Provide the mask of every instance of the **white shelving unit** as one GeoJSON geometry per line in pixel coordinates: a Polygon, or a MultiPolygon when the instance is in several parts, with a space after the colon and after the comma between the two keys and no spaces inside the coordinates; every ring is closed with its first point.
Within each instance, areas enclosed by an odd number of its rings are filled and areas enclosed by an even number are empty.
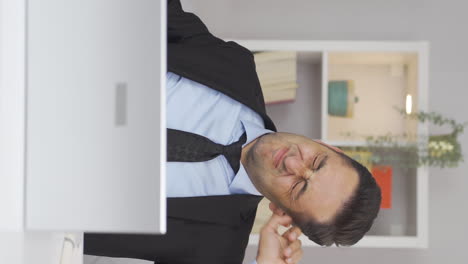
{"type": "MultiPolygon", "coordinates": [[[[383,67],[391,66],[389,70],[406,89],[397,91],[400,97],[402,93],[410,91],[415,94],[413,101],[413,109],[427,112],[428,96],[428,84],[429,44],[425,42],[391,42],[369,41],[294,41],[272,40],[234,40],[239,44],[253,51],[296,51],[298,55],[298,95],[296,101],[290,104],[267,106],[267,110],[280,131],[295,132],[314,138],[318,138],[332,145],[344,147],[348,146],[363,146],[364,140],[341,138],[332,130],[346,125],[342,123],[332,126],[328,112],[328,81],[340,79],[340,67],[344,65],[351,69],[356,70],[363,65],[369,66],[375,72],[381,71],[383,67]],[[402,72],[407,75],[401,77],[402,72]]],[[[426,167],[401,171],[395,170],[393,178],[393,209],[382,209],[373,227],[365,237],[354,246],[357,247],[392,248],[427,248],[428,240],[428,171],[426,167]]],[[[428,129],[427,125],[414,122],[408,123],[401,120],[393,120],[385,123],[387,130],[409,131],[422,135],[428,135],[428,129]]],[[[252,233],[248,244],[255,246],[258,242],[258,234],[252,233]]],[[[302,236],[303,246],[317,246],[316,244],[302,236]]],[[[373,100],[363,100],[360,106],[370,108],[366,104],[373,100]]],[[[260,225],[262,220],[258,220],[254,226],[254,231],[260,225]]],[[[267,210],[262,203],[258,211],[267,210]]],[[[362,93],[364,86],[361,81],[359,85],[362,93]]],[[[379,91],[373,90],[377,95],[387,90],[379,91]]],[[[379,86],[374,89],[388,89],[383,86],[379,86]]],[[[391,100],[376,103],[383,104],[387,101],[389,105],[391,100]]]]}

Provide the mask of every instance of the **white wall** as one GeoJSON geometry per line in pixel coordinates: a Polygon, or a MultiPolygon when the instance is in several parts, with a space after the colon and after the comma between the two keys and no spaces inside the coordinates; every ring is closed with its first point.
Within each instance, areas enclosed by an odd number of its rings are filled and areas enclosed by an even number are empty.
{"type": "MultiPolygon", "coordinates": [[[[191,2],[183,6],[199,15],[213,33],[221,38],[240,39],[298,39],[321,40],[426,40],[430,42],[431,48],[430,53],[429,108],[462,121],[468,121],[468,106],[466,102],[468,95],[468,84],[466,80],[468,72],[468,36],[465,27],[468,23],[466,13],[468,2],[460,0],[439,1],[435,0],[357,0],[353,1],[331,0],[300,0],[294,1],[272,0],[252,0],[248,1],[218,0],[191,2]]],[[[316,248],[306,248],[302,263],[394,263],[438,264],[443,263],[467,263],[468,259],[467,241],[468,231],[468,211],[465,204],[468,199],[468,167],[466,162],[456,169],[430,169],[430,202],[429,250],[398,249],[316,248]]],[[[460,139],[467,156],[468,142],[468,131],[460,139]]],[[[246,260],[254,258],[257,248],[248,248],[246,260]]]]}

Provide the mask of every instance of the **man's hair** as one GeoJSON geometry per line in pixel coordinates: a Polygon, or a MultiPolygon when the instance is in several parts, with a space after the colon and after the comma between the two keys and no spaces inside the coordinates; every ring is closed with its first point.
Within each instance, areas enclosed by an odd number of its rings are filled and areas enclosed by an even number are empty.
{"type": "Polygon", "coordinates": [[[330,246],[334,244],[338,246],[349,246],[358,242],[371,227],[375,218],[376,218],[380,208],[381,198],[381,192],[379,187],[370,172],[361,164],[344,154],[334,151],[343,158],[345,163],[352,168],[354,168],[359,176],[359,182],[355,191],[338,212],[332,221],[328,223],[320,223],[310,217],[299,216],[292,214],[291,215],[304,234],[311,240],[320,245],[325,246],[330,246]]]}

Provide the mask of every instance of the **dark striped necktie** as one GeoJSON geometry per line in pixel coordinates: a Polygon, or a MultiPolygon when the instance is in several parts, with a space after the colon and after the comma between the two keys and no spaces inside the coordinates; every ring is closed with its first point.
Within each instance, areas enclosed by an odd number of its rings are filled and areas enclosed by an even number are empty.
{"type": "Polygon", "coordinates": [[[172,129],[167,129],[167,161],[194,162],[208,161],[220,155],[224,155],[236,175],[240,167],[240,162],[242,146],[246,141],[247,137],[245,132],[236,142],[226,145],[218,144],[203,136],[188,132],[172,129]]]}

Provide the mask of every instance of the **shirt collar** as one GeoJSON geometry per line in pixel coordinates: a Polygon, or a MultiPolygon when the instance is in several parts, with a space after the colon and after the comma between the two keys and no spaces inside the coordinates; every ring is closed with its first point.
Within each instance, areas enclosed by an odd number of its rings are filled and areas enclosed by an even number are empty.
{"type": "MultiPolygon", "coordinates": [[[[240,169],[234,177],[229,187],[231,191],[238,193],[248,193],[254,195],[263,196],[256,188],[251,181],[245,169],[241,163],[240,169]]],[[[259,137],[266,134],[275,132],[264,128],[253,122],[242,120],[241,121],[247,136],[247,140],[243,145],[243,147],[259,137]]]]}
{"type": "Polygon", "coordinates": [[[248,144],[259,137],[265,134],[272,133],[274,133],[274,131],[266,129],[253,122],[249,121],[241,120],[241,122],[247,135],[247,139],[245,143],[244,143],[242,147],[246,146],[248,144]]]}

